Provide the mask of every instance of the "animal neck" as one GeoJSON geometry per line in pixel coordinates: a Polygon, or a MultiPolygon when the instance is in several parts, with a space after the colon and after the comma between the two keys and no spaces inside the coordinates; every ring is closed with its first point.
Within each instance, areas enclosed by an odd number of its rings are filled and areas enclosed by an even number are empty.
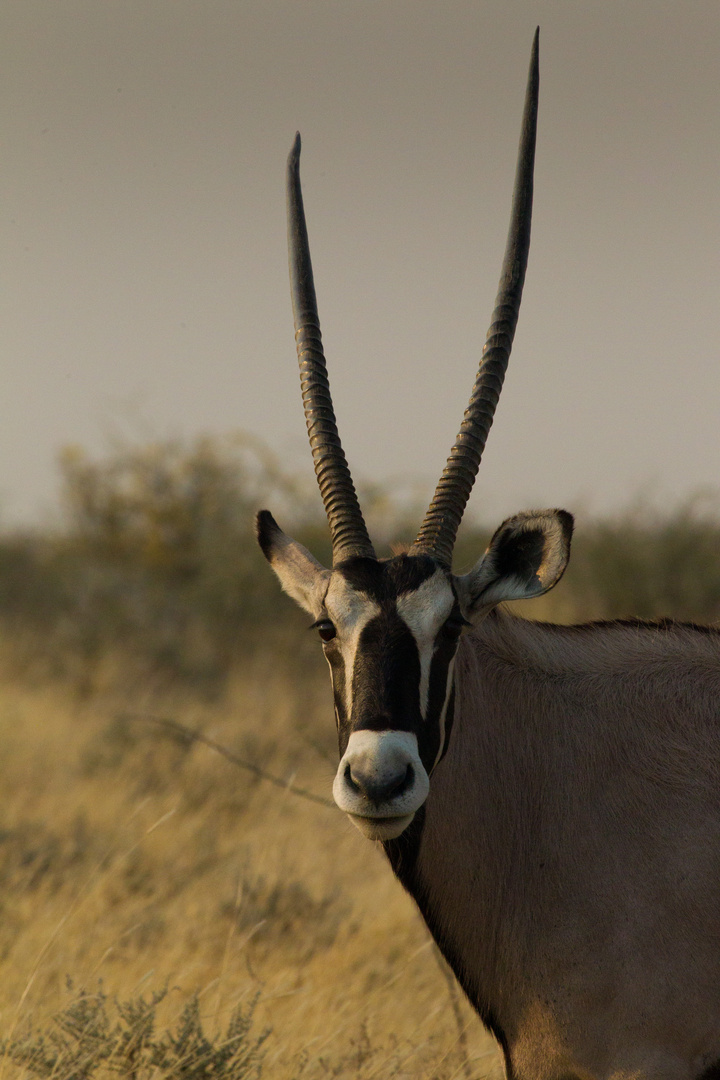
{"type": "Polygon", "coordinates": [[[528,823],[538,819],[542,804],[543,776],[527,766],[537,760],[540,731],[523,703],[528,690],[518,678],[518,657],[528,652],[524,622],[495,615],[461,642],[456,664],[456,692],[455,715],[447,754],[432,774],[430,795],[416,822],[397,841],[385,845],[394,871],[418,904],[428,926],[469,997],[502,1045],[506,1039],[505,1028],[513,1026],[513,1015],[523,1004],[517,1000],[526,948],[522,904],[536,874],[537,838],[528,823]]]}
{"type": "MultiPolygon", "coordinates": [[[[711,801],[719,783],[716,759],[708,753],[708,717],[715,715],[720,679],[717,673],[718,634],[683,625],[601,624],[565,629],[498,615],[485,621],[461,642],[456,664],[456,708],[448,752],[432,774],[428,799],[408,831],[385,846],[396,874],[415,899],[431,931],[473,1004],[500,1042],[517,1075],[525,1075],[520,1062],[547,1060],[547,1070],[532,1076],[587,1075],[579,1066],[569,1067],[574,1046],[582,1045],[593,1060],[602,1060],[608,1049],[600,1035],[595,1042],[578,1026],[577,995],[585,992],[581,971],[596,970],[598,988],[611,983],[625,955],[613,921],[620,909],[626,930],[639,915],[634,897],[663,889],[669,858],[683,866],[684,848],[668,841],[664,831],[668,816],[692,833],[695,823],[687,818],[686,792],[678,782],[677,746],[682,746],[695,789],[704,788],[711,801]]],[[[662,941],[651,936],[642,962],[648,967],[662,941]]]]}

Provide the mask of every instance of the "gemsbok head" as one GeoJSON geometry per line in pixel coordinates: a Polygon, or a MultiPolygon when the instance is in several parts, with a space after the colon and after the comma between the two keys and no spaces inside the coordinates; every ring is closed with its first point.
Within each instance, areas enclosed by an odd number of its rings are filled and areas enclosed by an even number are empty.
{"type": "Polygon", "coordinates": [[[401,834],[428,796],[430,775],[445,751],[453,720],[454,662],[463,630],[485,617],[500,601],[539,595],[556,584],[567,563],[573,519],[562,510],[520,514],[501,525],[485,554],[467,575],[454,576],[451,569],[454,541],[478,468],[504,378],[517,320],[529,251],[538,93],[538,58],[536,38],[528,83],[510,229],[497,300],[468,409],[418,536],[406,554],[379,561],[369,537],[337,431],[321,339],[299,176],[300,139],[297,135],[288,163],[287,195],[291,285],[304,408],[315,468],[332,535],[333,569],[323,568],[308,551],[283,533],[267,510],[258,514],[258,542],[287,592],[313,616],[331,670],[341,759],[333,790],[337,803],[370,838],[385,840],[401,834]]]}
{"type": "Polygon", "coordinates": [[[503,1047],[507,1077],[519,1080],[694,1080],[720,1080],[720,637],[715,631],[681,624],[599,623],[575,628],[526,622],[497,608],[503,601],[538,596],[556,585],[568,562],[573,518],[563,510],[528,511],[503,522],[475,567],[461,577],[452,573],[453,547],[502,387],[517,321],[529,250],[538,92],[538,34],[530,63],[510,226],[497,300],[468,408],[419,533],[406,553],[378,560],[367,531],[337,431],[323,352],[299,177],[300,136],[289,156],[287,184],[290,275],[303,402],[315,469],[332,535],[333,565],[328,569],[281,530],[268,510],[258,513],[257,534],[262,549],[285,590],[312,616],[331,672],[340,755],[333,791],[336,802],[367,837],[382,842],[395,872],[412,896],[473,1005],[503,1047]]]}

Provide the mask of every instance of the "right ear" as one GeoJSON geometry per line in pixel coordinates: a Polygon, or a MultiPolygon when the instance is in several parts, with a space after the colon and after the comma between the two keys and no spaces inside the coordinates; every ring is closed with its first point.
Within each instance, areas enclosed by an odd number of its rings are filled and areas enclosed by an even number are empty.
{"type": "Polygon", "coordinates": [[[288,536],[282,531],[269,511],[263,509],[256,516],[256,535],[263,553],[279,579],[283,588],[299,605],[316,618],[321,615],[331,573],[316,560],[306,548],[288,536]]]}
{"type": "Polygon", "coordinates": [[[503,601],[525,599],[541,595],[553,587],[561,577],[568,563],[573,525],[573,516],[563,510],[547,510],[521,513],[505,521],[493,536],[485,554],[468,574],[455,578],[455,584],[463,611],[469,618],[503,601]]]}

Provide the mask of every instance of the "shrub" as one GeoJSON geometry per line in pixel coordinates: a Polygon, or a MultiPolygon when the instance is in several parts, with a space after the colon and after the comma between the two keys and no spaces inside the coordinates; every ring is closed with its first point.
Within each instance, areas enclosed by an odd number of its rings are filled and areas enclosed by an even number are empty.
{"type": "Polygon", "coordinates": [[[203,1029],[197,995],[193,996],[185,1007],[174,1030],[156,1031],[156,1010],[166,993],[111,1003],[100,989],[95,995],[81,991],[66,1009],[56,1016],[51,1026],[41,1033],[32,1030],[0,1047],[0,1052],[35,1076],[57,1080],[90,1080],[97,1073],[111,1072],[131,1080],[159,1077],[166,1080],[247,1080],[260,1077],[262,1070],[262,1046],[270,1031],[265,1031],[258,1036],[251,1036],[254,1003],[244,1010],[240,1008],[235,1011],[224,1033],[210,1039],[203,1029]]]}
{"type": "MultiPolygon", "coordinates": [[[[90,691],[112,655],[142,679],[179,681],[211,695],[222,691],[228,674],[240,664],[252,663],[259,651],[280,656],[299,679],[305,678],[314,643],[298,631],[307,621],[292,603],[279,600],[279,586],[267,567],[253,536],[255,510],[269,505],[285,527],[328,566],[331,560],[328,531],[317,490],[305,491],[259,441],[241,437],[157,443],[142,447],[119,447],[102,459],[92,459],[76,448],[62,454],[62,526],[52,533],[0,537],[0,622],[20,659],[35,673],[69,676],[80,690],[90,691]]],[[[628,616],[710,621],[720,618],[720,523],[716,505],[695,500],[664,516],[641,507],[611,519],[579,522],[568,572],[558,589],[521,609],[526,616],[567,621],[628,616]]],[[[416,492],[373,485],[359,493],[379,554],[396,540],[411,541],[423,513],[416,492]]],[[[487,542],[488,532],[465,522],[456,547],[456,566],[466,569],[476,561],[487,542]]]]}

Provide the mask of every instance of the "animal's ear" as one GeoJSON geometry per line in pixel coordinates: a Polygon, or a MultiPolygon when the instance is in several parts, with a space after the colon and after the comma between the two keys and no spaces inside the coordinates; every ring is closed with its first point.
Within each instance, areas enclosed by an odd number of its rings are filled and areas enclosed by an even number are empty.
{"type": "Polygon", "coordinates": [[[568,564],[573,526],[573,516],[563,510],[546,510],[519,514],[505,521],[493,536],[485,554],[469,573],[454,580],[464,614],[471,615],[503,601],[535,597],[549,590],[558,582],[568,564]]]}
{"type": "Polygon", "coordinates": [[[331,572],[326,569],[311,555],[309,551],[282,531],[269,511],[263,510],[258,513],[256,519],[256,535],[263,553],[279,579],[283,588],[302,608],[315,617],[320,615],[331,572]]]}

